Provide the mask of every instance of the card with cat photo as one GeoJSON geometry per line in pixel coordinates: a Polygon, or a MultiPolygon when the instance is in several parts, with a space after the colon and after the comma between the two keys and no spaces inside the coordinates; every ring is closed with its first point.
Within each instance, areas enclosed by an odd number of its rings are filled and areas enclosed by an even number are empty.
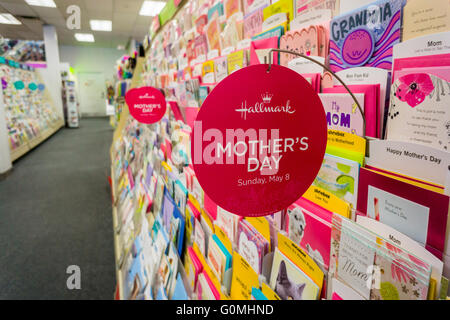
{"type": "Polygon", "coordinates": [[[314,281],[310,278],[299,268],[294,264],[276,248],[274,254],[270,280],[270,286],[282,300],[317,300],[319,297],[320,289],[314,281]]]}

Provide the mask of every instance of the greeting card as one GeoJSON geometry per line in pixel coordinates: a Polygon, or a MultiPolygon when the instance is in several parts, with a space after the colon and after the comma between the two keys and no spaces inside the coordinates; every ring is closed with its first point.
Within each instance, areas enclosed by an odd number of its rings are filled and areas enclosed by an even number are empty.
{"type": "Polygon", "coordinates": [[[408,1],[405,6],[403,12],[403,26],[402,41],[406,41],[410,39],[429,34],[450,31],[450,7],[447,0],[436,0],[432,2],[414,0],[416,1],[408,1]]]}
{"type": "Polygon", "coordinates": [[[433,289],[435,290],[429,292],[429,299],[433,300],[438,298],[440,292],[443,269],[443,262],[426,249],[420,244],[396,230],[380,222],[363,216],[357,216],[356,222],[360,225],[386,239],[389,239],[393,241],[404,250],[411,252],[417,257],[428,263],[431,267],[431,282],[434,282],[433,289]]]}
{"type": "Polygon", "coordinates": [[[331,193],[341,199],[351,204],[354,209],[356,206],[358,195],[358,190],[359,172],[360,166],[358,162],[335,156],[329,154],[325,154],[323,162],[318,174],[313,183],[313,185],[321,188],[331,193]]]}
{"type": "Polygon", "coordinates": [[[444,33],[431,34],[405,41],[394,46],[394,63],[392,73],[392,84],[398,79],[399,70],[408,70],[408,73],[428,73],[439,77],[447,81],[450,81],[450,71],[448,67],[450,66],[450,55],[449,42],[450,32],[442,32],[444,33]]]}
{"type": "MultiPolygon", "coordinates": [[[[309,28],[305,28],[301,30],[291,31],[288,32],[280,38],[280,49],[292,51],[305,55],[310,56],[319,56],[319,34],[317,26],[310,26],[309,28]]],[[[284,53],[280,53],[280,64],[284,66],[288,65],[289,61],[296,58],[295,55],[284,53]]]]}
{"type": "Polygon", "coordinates": [[[366,213],[368,217],[374,219],[394,228],[430,249],[433,253],[437,250],[442,253],[445,247],[447,223],[449,210],[449,197],[445,195],[437,193],[397,179],[393,177],[364,168],[361,168],[360,173],[357,210],[362,213],[366,213]]]}
{"type": "Polygon", "coordinates": [[[302,248],[307,251],[310,256],[324,272],[328,270],[330,255],[331,221],[332,213],[313,203],[301,197],[295,204],[290,206],[287,210],[286,232],[291,240],[302,248]]]}
{"type": "Polygon", "coordinates": [[[283,234],[280,231],[277,236],[277,243],[279,251],[286,257],[296,266],[305,273],[305,275],[311,279],[319,288],[319,295],[324,284],[324,280],[325,274],[319,266],[310,255],[309,255],[295,243],[283,234]]]}
{"type": "Polygon", "coordinates": [[[262,8],[248,14],[244,17],[243,30],[243,34],[245,39],[251,38],[252,37],[257,34],[258,34],[263,30],[261,29],[263,22],[263,10],[262,8]]]}
{"type": "Polygon", "coordinates": [[[392,60],[393,46],[400,41],[401,13],[404,0],[379,0],[370,4],[339,16],[333,19],[330,24],[330,68],[335,72],[351,67],[368,66],[390,70],[392,66],[392,60]]]}
{"type": "Polygon", "coordinates": [[[245,50],[240,50],[232,53],[227,56],[228,75],[235,71],[244,67],[247,65],[247,55],[245,50]]]}
{"type": "MultiPolygon", "coordinates": [[[[364,136],[363,127],[363,117],[359,111],[356,104],[353,99],[349,94],[331,94],[323,93],[319,95],[326,113],[327,125],[329,129],[337,130],[351,133],[360,136],[364,136]]],[[[354,94],[359,103],[364,112],[364,94],[354,94]]]]}
{"type": "Polygon", "coordinates": [[[202,266],[195,252],[192,247],[187,248],[187,253],[185,256],[185,264],[184,264],[189,283],[191,287],[195,292],[197,290],[196,289],[198,277],[202,270],[202,266]]]}
{"type": "MultiPolygon", "coordinates": [[[[366,136],[373,137],[378,137],[378,119],[380,104],[379,100],[380,94],[380,84],[368,84],[366,85],[348,85],[349,89],[355,94],[356,93],[364,94],[364,114],[366,122],[366,136]]],[[[337,86],[330,88],[325,88],[322,93],[349,93],[343,86],[337,86]]],[[[354,111],[359,112],[359,109],[354,111]]]]}
{"type": "Polygon", "coordinates": [[[268,252],[269,246],[268,242],[261,235],[249,222],[245,220],[240,220],[238,228],[238,234],[237,238],[238,244],[238,252],[251,266],[259,275],[262,270],[262,262],[264,255],[268,252]]]}
{"type": "Polygon", "coordinates": [[[358,293],[349,286],[347,285],[335,278],[332,278],[331,286],[332,290],[332,299],[330,300],[365,300],[365,299],[361,297],[358,293]]]}
{"type": "Polygon", "coordinates": [[[230,294],[230,298],[234,300],[249,300],[251,297],[251,287],[259,287],[258,275],[246,260],[238,253],[234,250],[232,261],[233,267],[230,294]]]}
{"type": "Polygon", "coordinates": [[[279,13],[284,12],[288,14],[289,21],[290,20],[294,19],[294,14],[293,1],[289,0],[279,0],[264,9],[264,20],[268,19],[269,17],[279,13]]]}
{"type": "Polygon", "coordinates": [[[224,7],[222,2],[218,2],[218,3],[211,7],[208,11],[208,20],[210,20],[212,18],[215,13],[217,13],[218,16],[222,16],[224,13],[224,7]]]}
{"type": "Polygon", "coordinates": [[[205,27],[205,32],[207,40],[209,51],[216,50],[220,53],[221,48],[220,29],[218,18],[213,18],[213,19],[209,21],[207,25],[205,27]]]}
{"type": "Polygon", "coordinates": [[[426,300],[431,270],[430,265],[407,251],[403,250],[393,242],[387,240],[347,219],[333,215],[332,231],[330,274],[354,290],[365,299],[376,300],[400,300],[405,299],[426,300]]]}
{"type": "Polygon", "coordinates": [[[414,180],[441,190],[436,192],[443,193],[445,188],[448,169],[450,162],[450,153],[448,152],[418,144],[399,141],[379,140],[370,142],[370,155],[366,160],[366,166],[370,166],[371,169],[376,168],[383,168],[383,171],[394,175],[408,177],[410,182],[414,180]]]}
{"type": "Polygon", "coordinates": [[[388,115],[386,134],[388,140],[393,140],[409,142],[420,144],[432,147],[445,151],[449,151],[450,145],[450,83],[433,75],[422,73],[417,74],[410,74],[400,77],[393,85],[391,91],[391,103],[388,115]]]}
{"type": "Polygon", "coordinates": [[[225,15],[227,19],[231,17],[234,14],[242,11],[241,6],[241,0],[224,0],[224,7],[225,15]]]}
{"type": "Polygon", "coordinates": [[[197,296],[198,300],[220,300],[220,295],[219,291],[215,288],[208,274],[204,271],[203,271],[198,275],[197,296]]]}
{"type": "Polygon", "coordinates": [[[233,15],[232,17],[228,19],[223,30],[220,35],[221,39],[222,47],[223,49],[231,47],[235,49],[237,45],[240,40],[242,40],[243,30],[242,31],[243,26],[243,22],[242,21],[238,21],[236,15],[233,15]]]}
{"type": "Polygon", "coordinates": [[[268,0],[242,0],[244,13],[247,14],[248,14],[255,11],[259,9],[262,9],[270,5],[272,1],[268,0]]]}
{"type": "Polygon", "coordinates": [[[287,25],[280,25],[268,30],[262,32],[253,36],[251,39],[252,41],[269,38],[273,37],[277,37],[279,38],[285,33],[287,25]]]}
{"type": "Polygon", "coordinates": [[[231,253],[225,247],[218,237],[214,234],[209,240],[209,245],[208,252],[207,256],[208,262],[219,281],[223,282],[224,277],[224,273],[231,267],[231,253]]]}
{"type": "Polygon", "coordinates": [[[296,265],[276,248],[274,254],[270,282],[271,287],[282,300],[316,300],[319,298],[320,288],[296,265]]]}
{"type": "Polygon", "coordinates": [[[228,74],[228,68],[227,61],[227,57],[223,56],[225,57],[220,57],[215,59],[214,61],[214,65],[215,79],[217,83],[223,80],[228,74]]]}
{"type": "MultiPolygon", "coordinates": [[[[256,40],[251,42],[250,51],[250,65],[264,63],[268,63],[268,58],[270,50],[278,47],[278,37],[272,37],[266,39],[256,40]]],[[[273,51],[272,63],[278,64],[278,53],[273,51]]]]}
{"type": "Polygon", "coordinates": [[[208,61],[204,62],[202,66],[202,82],[205,83],[215,83],[214,63],[213,59],[208,61]]]}

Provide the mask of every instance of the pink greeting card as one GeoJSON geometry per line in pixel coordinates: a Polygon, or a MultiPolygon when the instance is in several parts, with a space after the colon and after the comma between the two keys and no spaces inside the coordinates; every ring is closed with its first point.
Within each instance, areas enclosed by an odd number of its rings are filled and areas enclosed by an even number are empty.
{"type": "MultiPolygon", "coordinates": [[[[315,26],[310,26],[309,28],[305,28],[301,30],[291,31],[288,32],[280,38],[280,49],[292,51],[309,56],[319,56],[319,29],[315,26]]],[[[287,66],[289,61],[297,57],[295,55],[284,53],[280,53],[280,65],[287,66]]]]}
{"type": "MultiPolygon", "coordinates": [[[[405,69],[411,69],[420,68],[421,72],[430,73],[442,78],[450,82],[450,71],[447,69],[450,65],[450,54],[436,54],[438,55],[421,56],[401,58],[394,60],[392,82],[398,79],[399,75],[398,72],[405,69]],[[438,69],[443,68],[443,71],[438,69]]],[[[410,73],[416,73],[415,71],[410,73]]]]}
{"type": "MultiPolygon", "coordinates": [[[[379,83],[372,85],[348,85],[349,89],[355,94],[356,93],[364,94],[364,111],[366,123],[366,136],[372,137],[379,138],[377,130],[378,127],[377,124],[379,120],[377,115],[379,114],[379,108],[380,104],[379,101],[380,93],[379,95],[380,87],[379,83]]],[[[325,93],[349,93],[343,86],[336,86],[332,88],[326,88],[322,91],[325,93]]]]}
{"type": "Polygon", "coordinates": [[[245,39],[249,39],[255,35],[261,33],[262,29],[263,20],[263,8],[259,8],[261,9],[256,10],[253,12],[244,16],[243,28],[244,38],[245,39]]]}
{"type": "MultiPolygon", "coordinates": [[[[266,60],[271,49],[278,47],[278,36],[269,38],[252,41],[250,47],[250,65],[256,64],[265,63],[265,58],[266,60]]],[[[274,51],[273,54],[272,60],[274,64],[278,64],[278,54],[274,51]]]]}
{"type": "Polygon", "coordinates": [[[181,113],[180,109],[176,101],[168,101],[175,118],[177,121],[181,121],[184,122],[184,120],[181,113]]]}
{"type": "Polygon", "coordinates": [[[301,197],[297,202],[288,208],[286,218],[286,231],[290,239],[308,252],[308,253],[321,268],[328,270],[330,257],[331,223],[332,217],[332,213],[313,203],[301,197]]]}
{"type": "Polygon", "coordinates": [[[301,74],[311,85],[313,87],[314,91],[318,93],[320,92],[321,84],[321,74],[319,73],[303,73],[305,74],[301,74]]]}
{"type": "MultiPolygon", "coordinates": [[[[327,119],[327,124],[329,129],[341,131],[363,136],[363,118],[358,109],[352,97],[348,94],[343,93],[333,94],[324,93],[319,95],[325,110],[327,119]]],[[[364,111],[364,94],[355,94],[355,96],[364,111]]]]}
{"type": "Polygon", "coordinates": [[[394,178],[365,168],[361,168],[358,190],[358,197],[357,210],[368,215],[367,216],[383,223],[399,231],[425,246],[428,248],[431,247],[431,252],[435,252],[432,248],[437,249],[440,253],[444,252],[445,246],[447,223],[449,211],[449,197],[394,178]]]}

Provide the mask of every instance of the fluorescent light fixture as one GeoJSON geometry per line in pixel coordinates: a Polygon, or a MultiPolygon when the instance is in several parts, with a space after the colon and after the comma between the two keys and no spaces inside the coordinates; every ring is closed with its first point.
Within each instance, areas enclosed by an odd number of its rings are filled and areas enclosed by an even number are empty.
{"type": "Polygon", "coordinates": [[[91,30],[96,31],[112,31],[112,21],[110,20],[90,20],[90,24],[91,30]]]}
{"type": "Polygon", "coordinates": [[[92,34],[86,33],[75,33],[75,37],[77,41],[84,42],[94,42],[94,36],[92,34]]]}
{"type": "Polygon", "coordinates": [[[56,5],[54,1],[52,0],[25,0],[27,3],[28,4],[32,6],[36,6],[47,7],[56,8],[56,5]]]}
{"type": "Polygon", "coordinates": [[[8,13],[0,13],[0,24],[5,24],[18,25],[23,24],[18,20],[12,15],[8,13]]]}
{"type": "Polygon", "coordinates": [[[146,16],[155,16],[159,14],[166,4],[166,2],[158,1],[144,1],[142,5],[140,10],[139,15],[146,16]]]}

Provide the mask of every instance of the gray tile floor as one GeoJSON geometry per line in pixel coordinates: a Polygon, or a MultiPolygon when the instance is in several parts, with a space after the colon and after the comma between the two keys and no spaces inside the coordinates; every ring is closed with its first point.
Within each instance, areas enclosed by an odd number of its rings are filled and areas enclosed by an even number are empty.
{"type": "Polygon", "coordinates": [[[62,129],[57,133],[14,164],[13,172],[4,180],[0,181],[0,299],[110,299],[114,297],[115,281],[111,199],[108,178],[110,165],[109,154],[113,131],[106,118],[82,119],[78,129],[62,129]],[[66,271],[68,265],[78,265],[81,270],[81,290],[67,290],[66,280],[70,276],[66,271]]]}

